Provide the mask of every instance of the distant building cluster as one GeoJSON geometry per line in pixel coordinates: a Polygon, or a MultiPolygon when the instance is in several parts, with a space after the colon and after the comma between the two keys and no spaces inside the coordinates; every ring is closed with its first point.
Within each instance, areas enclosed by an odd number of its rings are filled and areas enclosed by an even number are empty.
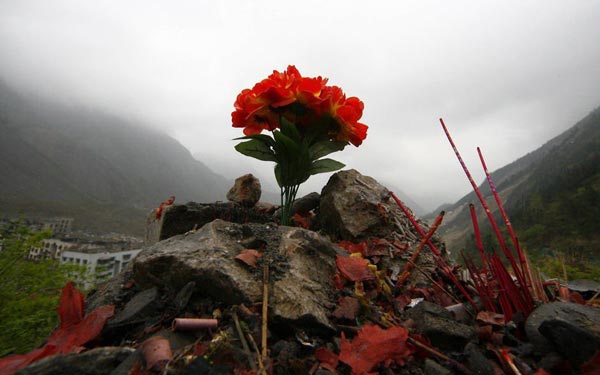
{"type": "MultiPolygon", "coordinates": [[[[63,264],[71,264],[86,267],[89,276],[93,274],[95,281],[107,280],[121,272],[141,250],[142,241],[136,237],[114,234],[98,235],[81,231],[72,231],[73,218],[58,217],[39,221],[26,220],[24,224],[35,230],[49,230],[53,233],[51,238],[43,239],[39,246],[30,248],[26,258],[32,261],[49,260],[55,260],[63,264]]],[[[89,286],[89,280],[84,283],[89,286]]]]}

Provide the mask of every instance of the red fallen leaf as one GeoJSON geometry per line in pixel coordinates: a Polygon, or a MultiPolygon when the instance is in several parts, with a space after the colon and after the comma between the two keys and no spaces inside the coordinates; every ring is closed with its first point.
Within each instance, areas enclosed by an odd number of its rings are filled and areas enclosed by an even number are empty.
{"type": "Polygon", "coordinates": [[[498,326],[504,326],[505,324],[505,318],[504,314],[501,314],[488,311],[482,311],[477,314],[477,315],[476,319],[481,322],[487,323],[498,326]]]}
{"type": "Polygon", "coordinates": [[[478,336],[480,341],[484,342],[489,341],[491,341],[493,332],[493,329],[491,325],[486,325],[484,326],[478,327],[477,330],[478,336]]]}
{"type": "Polygon", "coordinates": [[[261,257],[262,255],[261,253],[256,250],[252,249],[246,249],[236,256],[235,255],[235,259],[239,260],[249,266],[253,268],[257,268],[257,259],[261,257]]]}
{"type": "Polygon", "coordinates": [[[38,360],[51,355],[60,354],[76,353],[83,350],[83,345],[97,337],[101,332],[105,323],[114,313],[114,306],[110,305],[100,307],[83,318],[83,295],[75,289],[73,282],[68,282],[63,289],[60,300],[60,304],[57,309],[60,320],[60,325],[49,337],[45,346],[34,350],[26,354],[10,356],[0,359],[0,375],[11,375],[20,369],[38,360]]]}
{"type": "Polygon", "coordinates": [[[293,219],[294,223],[301,227],[305,229],[310,229],[311,225],[312,217],[313,215],[309,212],[305,213],[307,214],[294,213],[293,217],[292,215],[292,221],[293,219]]]}
{"type": "Polygon", "coordinates": [[[395,302],[398,309],[404,309],[407,305],[411,303],[412,300],[410,296],[406,294],[402,294],[394,299],[395,302]]]}
{"type": "Polygon", "coordinates": [[[346,340],[344,333],[342,333],[341,347],[339,359],[351,367],[353,375],[359,375],[366,374],[381,362],[385,362],[389,363],[393,361],[401,365],[410,357],[414,350],[407,345],[408,331],[402,327],[398,326],[394,326],[386,330],[374,325],[364,325],[352,342],[346,340]]]}
{"type": "Polygon", "coordinates": [[[335,272],[333,279],[334,287],[338,290],[342,289],[344,286],[345,282],[343,278],[340,273],[341,272],[335,272]]]}
{"type": "Polygon", "coordinates": [[[355,298],[351,297],[343,297],[339,303],[335,310],[332,314],[335,318],[342,319],[354,320],[359,313],[360,307],[359,301],[355,298]]]}
{"type": "Polygon", "coordinates": [[[194,355],[200,356],[199,357],[204,355],[208,349],[208,345],[207,345],[200,342],[194,346],[194,355]]]}
{"type": "Polygon", "coordinates": [[[418,295],[422,296],[425,300],[430,301],[431,301],[431,291],[427,288],[411,287],[409,290],[411,296],[418,295]]]}
{"type": "Polygon", "coordinates": [[[207,351],[209,347],[205,344],[201,342],[200,342],[196,344],[194,348],[194,355],[199,356],[203,356],[207,351]]]}
{"type": "Polygon", "coordinates": [[[333,373],[336,373],[336,368],[339,364],[339,359],[337,355],[324,347],[318,347],[315,353],[315,357],[320,363],[321,367],[333,373]]]}
{"type": "Polygon", "coordinates": [[[339,270],[344,277],[352,281],[358,281],[371,280],[376,278],[372,271],[368,269],[368,263],[365,259],[361,258],[346,257],[342,257],[338,255],[336,258],[336,265],[339,270]]]}
{"type": "Polygon", "coordinates": [[[372,245],[370,248],[368,248],[366,252],[366,256],[370,256],[385,255],[389,254],[390,243],[386,240],[382,238],[378,238],[378,239],[373,240],[372,245]]]}
{"type": "Polygon", "coordinates": [[[586,303],[585,299],[582,297],[580,293],[576,292],[571,292],[570,294],[571,302],[583,305],[587,304],[586,303]]]}
{"type": "Polygon", "coordinates": [[[600,374],[600,350],[598,350],[593,358],[591,359],[587,362],[582,365],[580,369],[582,375],[596,375],[600,374]]]}
{"type": "Polygon", "coordinates": [[[343,248],[348,252],[352,254],[353,253],[359,253],[364,256],[367,256],[368,248],[368,246],[366,242],[355,243],[348,241],[342,241],[337,243],[337,245],[343,248]]]}
{"type": "Polygon", "coordinates": [[[401,252],[405,252],[406,251],[409,249],[409,245],[406,243],[402,243],[398,241],[393,241],[392,244],[395,247],[401,252]]]}

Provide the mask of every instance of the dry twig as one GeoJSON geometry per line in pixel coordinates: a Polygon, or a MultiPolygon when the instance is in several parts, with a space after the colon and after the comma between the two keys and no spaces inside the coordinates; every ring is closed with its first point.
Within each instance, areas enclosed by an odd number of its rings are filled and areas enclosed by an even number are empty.
{"type": "Polygon", "coordinates": [[[233,311],[233,317],[237,332],[240,338],[242,345],[244,351],[248,359],[249,364],[252,370],[255,371],[257,370],[256,364],[255,364],[251,353],[248,346],[247,340],[246,340],[242,330],[241,327],[238,316],[237,317],[237,312],[233,311]]]}
{"type": "Polygon", "coordinates": [[[262,316],[262,340],[261,344],[262,346],[262,358],[264,362],[268,356],[267,345],[268,321],[268,294],[269,272],[269,267],[267,262],[263,269],[263,293],[262,316]]]}

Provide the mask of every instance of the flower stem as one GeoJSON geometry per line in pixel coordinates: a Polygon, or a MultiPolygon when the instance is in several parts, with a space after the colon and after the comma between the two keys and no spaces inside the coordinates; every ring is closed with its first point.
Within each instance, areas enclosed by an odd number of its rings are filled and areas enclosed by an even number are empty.
{"type": "Polygon", "coordinates": [[[292,210],[292,206],[299,188],[299,185],[293,185],[291,186],[284,186],[280,188],[281,190],[281,225],[291,225],[292,210]]]}

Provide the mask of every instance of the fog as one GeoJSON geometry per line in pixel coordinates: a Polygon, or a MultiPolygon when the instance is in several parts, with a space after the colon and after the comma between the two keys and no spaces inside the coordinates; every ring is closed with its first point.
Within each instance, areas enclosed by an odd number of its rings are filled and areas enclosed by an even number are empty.
{"type": "MultiPolygon", "coordinates": [[[[428,210],[444,202],[455,201],[471,189],[439,125],[438,118],[443,117],[476,180],[484,179],[474,148],[480,146],[492,171],[535,149],[574,124],[600,103],[600,21],[600,1],[505,1],[501,2],[393,1],[366,2],[350,1],[170,1],[9,1],[0,2],[0,77],[18,89],[70,104],[97,108],[159,129],[171,135],[218,172],[230,178],[251,169],[273,187],[272,164],[248,159],[232,149],[242,130],[231,128],[231,112],[237,94],[273,72],[293,63],[303,75],[329,77],[330,83],[342,87],[348,96],[357,96],[366,104],[362,121],[370,127],[367,138],[359,148],[350,147],[333,157],[362,172],[398,187],[428,210]]],[[[329,175],[310,179],[303,191],[320,190],[329,175]]]]}

